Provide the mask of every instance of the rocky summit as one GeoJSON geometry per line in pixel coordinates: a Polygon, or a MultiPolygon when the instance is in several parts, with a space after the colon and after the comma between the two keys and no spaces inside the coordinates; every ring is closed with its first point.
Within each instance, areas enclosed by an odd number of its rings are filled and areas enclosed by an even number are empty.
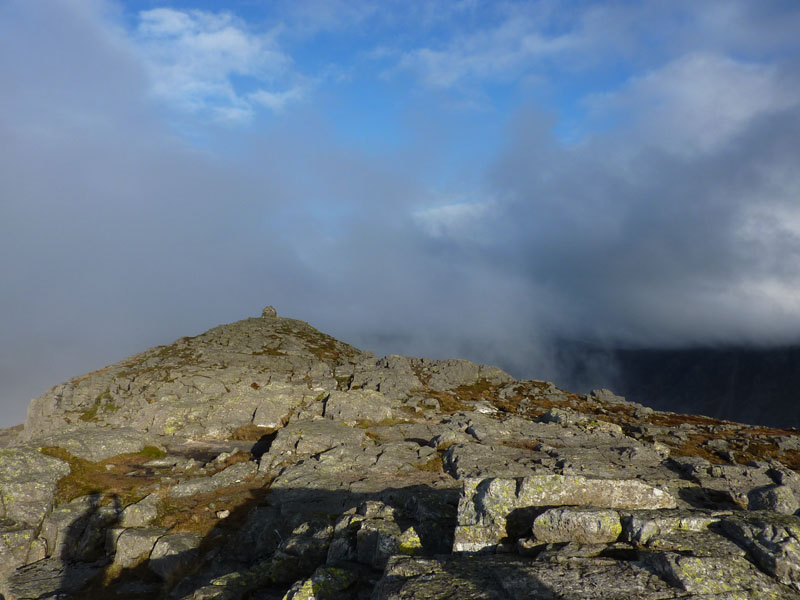
{"type": "Polygon", "coordinates": [[[800,599],[800,433],[654,410],[602,390],[579,396],[542,381],[517,381],[502,370],[465,361],[374,356],[321,333],[304,322],[280,317],[270,306],[261,315],[153,349],[59,385],[31,403],[25,426],[0,432],[0,593],[5,600],[78,598],[206,600],[597,599],[800,599]]]}

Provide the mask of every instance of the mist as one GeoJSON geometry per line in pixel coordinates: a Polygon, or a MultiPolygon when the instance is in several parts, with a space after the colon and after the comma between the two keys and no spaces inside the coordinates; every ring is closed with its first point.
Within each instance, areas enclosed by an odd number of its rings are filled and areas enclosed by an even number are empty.
{"type": "MultiPolygon", "coordinates": [[[[631,348],[800,344],[800,43],[795,38],[800,11],[793,3],[732,3],[713,19],[704,3],[676,3],[674,14],[650,2],[634,8],[612,3],[570,9],[556,19],[546,3],[510,3],[483,32],[471,24],[436,37],[444,21],[395,4],[384,14],[365,2],[339,18],[281,4],[260,29],[230,12],[147,12],[122,3],[9,1],[0,8],[0,426],[23,422],[28,401],[65,379],[219,324],[253,316],[269,304],[342,340],[375,352],[463,358],[500,365],[516,376],[576,383],[564,343],[631,348]],[[357,30],[365,48],[315,71],[302,59],[320,36],[344,35],[357,30]],[[214,28],[223,47],[206,70],[186,68],[170,43],[188,44],[201,27],[214,28]],[[556,105],[558,69],[579,81],[601,71],[597,84],[556,105]],[[389,38],[365,39],[370,28],[393,32],[414,25],[432,36],[392,48],[389,38]],[[268,81],[272,88],[247,92],[235,88],[234,75],[268,81]],[[671,40],[663,49],[643,54],[643,38],[661,35],[671,40]],[[235,69],[219,63],[240,47],[235,69]],[[361,98],[365,81],[374,83],[374,93],[361,98]],[[528,36],[534,29],[540,37],[536,52],[528,36]]],[[[454,19],[479,8],[458,5],[454,19]]],[[[590,371],[613,372],[614,364],[597,364],[590,371]]]]}

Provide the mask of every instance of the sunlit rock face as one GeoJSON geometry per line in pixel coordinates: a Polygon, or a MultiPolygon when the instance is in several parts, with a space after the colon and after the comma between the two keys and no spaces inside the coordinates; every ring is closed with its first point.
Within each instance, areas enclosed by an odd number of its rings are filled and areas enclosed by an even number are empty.
{"type": "Polygon", "coordinates": [[[266,307],[261,316],[218,327],[193,338],[184,338],[60,384],[32,402],[24,429],[1,432],[0,446],[0,592],[7,600],[50,597],[80,598],[271,599],[539,598],[800,598],[800,437],[796,432],[656,411],[604,390],[578,396],[545,381],[518,381],[497,368],[464,361],[374,355],[348,345],[266,307]]]}

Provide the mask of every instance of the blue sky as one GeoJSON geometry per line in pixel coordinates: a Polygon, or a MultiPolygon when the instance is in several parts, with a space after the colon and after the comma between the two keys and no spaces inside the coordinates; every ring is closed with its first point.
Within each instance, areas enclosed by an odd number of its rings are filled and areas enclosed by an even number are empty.
{"type": "Polygon", "coordinates": [[[0,403],[6,423],[21,422],[28,399],[66,378],[150,347],[258,312],[266,304],[375,352],[461,357],[500,364],[525,377],[559,377],[550,352],[555,339],[644,346],[796,343],[800,337],[800,26],[800,6],[794,1],[701,0],[592,2],[259,0],[221,3],[91,0],[0,0],[0,335],[0,403]]]}

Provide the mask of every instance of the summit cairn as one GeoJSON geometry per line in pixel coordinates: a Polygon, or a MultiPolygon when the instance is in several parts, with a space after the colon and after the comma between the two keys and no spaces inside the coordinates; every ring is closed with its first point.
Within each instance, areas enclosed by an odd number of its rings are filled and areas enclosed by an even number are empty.
{"type": "Polygon", "coordinates": [[[601,389],[588,395],[571,394],[546,381],[520,381],[498,368],[455,359],[435,360],[394,355],[379,357],[324,334],[303,321],[282,317],[270,305],[257,317],[217,327],[194,337],[185,337],[59,384],[31,403],[23,430],[0,431],[0,596],[5,600],[52,598],[163,598],[173,600],[292,600],[511,599],[800,599],[800,433],[652,410],[601,389]]]}

